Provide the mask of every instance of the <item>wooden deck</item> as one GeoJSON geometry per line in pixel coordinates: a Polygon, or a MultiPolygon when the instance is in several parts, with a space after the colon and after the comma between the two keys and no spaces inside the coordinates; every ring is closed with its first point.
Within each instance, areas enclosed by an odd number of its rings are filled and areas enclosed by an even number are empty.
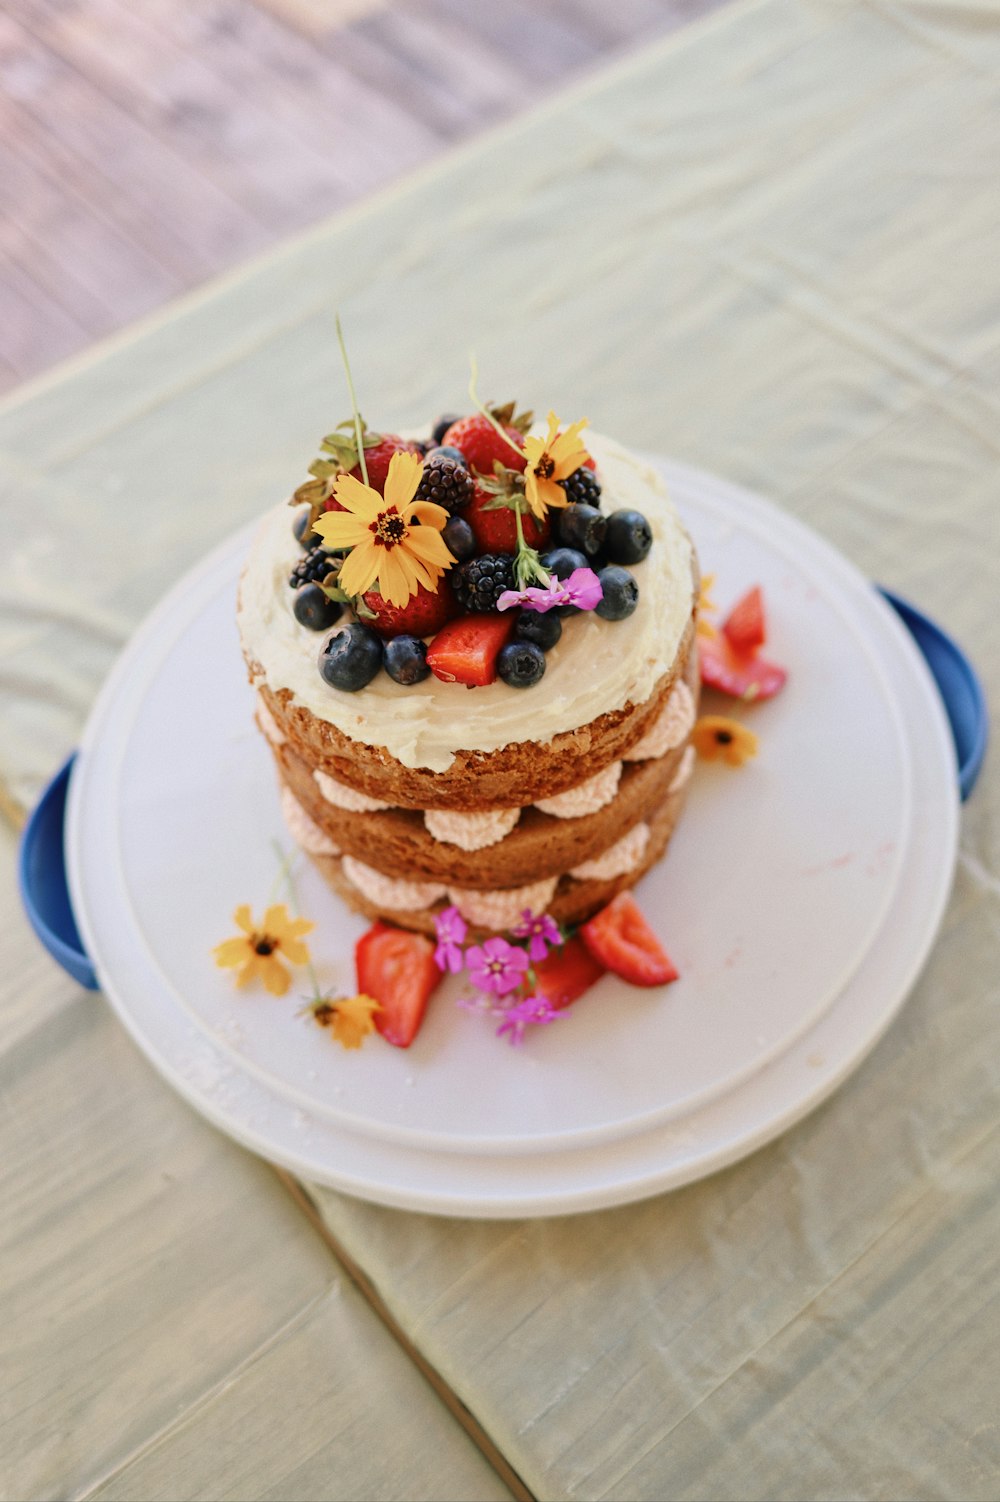
{"type": "Polygon", "coordinates": [[[630,49],[718,6],[723,0],[489,0],[169,0],[7,0],[0,25],[0,390],[8,388],[271,244],[358,199],[458,141],[517,112],[615,52],[630,49]]]}

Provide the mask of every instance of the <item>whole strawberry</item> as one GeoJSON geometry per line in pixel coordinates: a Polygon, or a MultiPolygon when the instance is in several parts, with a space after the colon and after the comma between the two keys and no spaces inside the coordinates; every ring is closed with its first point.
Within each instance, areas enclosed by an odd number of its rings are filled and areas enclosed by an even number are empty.
{"type": "Polygon", "coordinates": [[[405,635],[422,638],[434,635],[459,612],[450,581],[444,577],[439,580],[437,590],[433,593],[421,585],[415,595],[411,595],[403,606],[394,606],[376,591],[366,593],[363,597],[365,605],[374,613],[375,619],[366,619],[365,623],[384,639],[405,635]]]}
{"type": "Polygon", "coordinates": [[[505,424],[504,430],[515,447],[503,439],[488,419],[480,413],[459,419],[448,428],[442,440],[442,445],[457,448],[464,456],[470,468],[484,475],[492,475],[495,461],[499,461],[506,467],[521,472],[526,468],[526,459],[523,453],[523,435],[516,426],[505,424]]]}
{"type": "MultiPolygon", "coordinates": [[[[517,526],[514,511],[508,506],[496,506],[497,496],[476,486],[472,500],[462,515],[474,532],[478,553],[514,553],[518,548],[517,526]]],[[[547,546],[551,536],[551,523],[548,516],[540,523],[529,511],[522,513],[522,527],[525,544],[538,550],[547,546]]]]}

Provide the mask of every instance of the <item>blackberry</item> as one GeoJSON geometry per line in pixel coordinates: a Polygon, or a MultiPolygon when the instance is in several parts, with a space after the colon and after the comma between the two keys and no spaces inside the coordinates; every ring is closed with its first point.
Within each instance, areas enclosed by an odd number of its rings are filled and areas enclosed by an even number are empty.
{"type": "Polygon", "coordinates": [[[332,570],[335,561],[331,553],[323,547],[314,547],[297,563],[289,577],[289,584],[295,590],[306,584],[321,583],[332,570]]]}
{"type": "Polygon", "coordinates": [[[468,470],[462,464],[450,458],[429,461],[425,467],[414,499],[433,502],[444,507],[453,514],[466,506],[472,498],[474,490],[474,481],[468,470]]]}
{"type": "Polygon", "coordinates": [[[581,466],[566,479],[559,482],[564,489],[569,503],[584,504],[599,509],[601,502],[601,486],[593,471],[585,466],[581,466]]]}
{"type": "Polygon", "coordinates": [[[470,613],[482,613],[495,610],[500,596],[505,591],[515,589],[514,558],[512,554],[483,554],[463,564],[451,573],[455,594],[462,608],[470,613]]]}

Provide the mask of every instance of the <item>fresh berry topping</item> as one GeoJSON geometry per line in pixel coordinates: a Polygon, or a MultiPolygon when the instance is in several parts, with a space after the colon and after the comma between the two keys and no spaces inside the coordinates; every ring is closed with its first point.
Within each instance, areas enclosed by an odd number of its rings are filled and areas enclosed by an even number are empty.
{"type": "Polygon", "coordinates": [[[400,635],[388,641],[384,649],[384,665],[386,673],[396,682],[403,685],[412,685],[422,681],[431,674],[426,659],[427,649],[423,639],[410,635],[400,635]]]}
{"type": "Polygon", "coordinates": [[[620,893],[610,904],[580,928],[580,936],[593,957],[608,969],[634,985],[646,987],[665,985],[678,978],[678,973],[645,919],[633,897],[628,893],[620,893]]]}
{"type": "Polygon", "coordinates": [[[463,518],[453,516],[442,529],[442,538],[452,555],[460,562],[470,559],[476,551],[476,539],[471,527],[463,518]]]}
{"type": "Polygon", "coordinates": [[[589,567],[589,561],[585,554],[576,549],[564,546],[560,546],[544,554],[540,561],[546,570],[561,580],[567,579],[576,569],[589,567]]]}
{"type": "Polygon", "coordinates": [[[415,496],[417,500],[429,501],[443,507],[453,513],[467,506],[472,497],[475,487],[472,477],[462,463],[448,457],[426,462],[415,496]]]}
{"type": "MultiPolygon", "coordinates": [[[[496,506],[497,497],[477,486],[470,504],[464,514],[473,530],[480,552],[514,552],[518,547],[517,524],[514,511],[507,505],[496,506]]],[[[542,523],[527,511],[521,517],[523,534],[526,545],[537,549],[546,546],[551,535],[551,524],[548,515],[542,523]]]]}
{"type": "Polygon", "coordinates": [[[307,584],[320,583],[333,571],[338,561],[324,546],[316,546],[297,563],[289,577],[289,585],[296,590],[307,584]]]}
{"type": "Polygon", "coordinates": [[[312,531],[308,524],[311,513],[311,508],[307,507],[296,514],[293,524],[293,532],[296,539],[304,549],[309,550],[319,545],[322,540],[319,535],[312,531]]]}
{"type": "Polygon", "coordinates": [[[462,452],[471,467],[487,477],[494,473],[494,463],[498,461],[508,468],[523,471],[526,466],[526,459],[522,451],[523,439],[519,430],[512,426],[505,426],[504,431],[512,442],[505,441],[486,417],[475,413],[452,424],[443,435],[443,445],[456,447],[462,452]]]}
{"type": "Polygon", "coordinates": [[[427,660],[435,676],[443,681],[463,683],[468,686],[485,686],[497,680],[497,655],[510,638],[515,624],[511,613],[502,614],[471,615],[449,622],[435,637],[428,649],[427,660]]]}
{"type": "Polygon", "coordinates": [[[699,657],[702,683],[730,696],[748,701],[773,697],[783,686],[788,675],[783,668],[760,657],[754,653],[740,653],[734,650],[726,636],[719,633],[715,638],[699,638],[699,657]]]}
{"type": "Polygon", "coordinates": [[[512,687],[527,688],[537,684],[544,674],[546,665],[545,653],[540,646],[531,641],[515,640],[502,647],[497,659],[497,670],[502,680],[512,687]]]}
{"type": "Polygon", "coordinates": [[[593,460],[575,470],[567,479],[560,482],[564,489],[570,502],[589,505],[599,509],[602,494],[601,486],[593,471],[593,460]]]}
{"type": "Polygon", "coordinates": [[[431,431],[433,445],[441,445],[445,434],[453,425],[461,420],[460,415],[456,414],[447,414],[439,419],[434,425],[431,431]]]}
{"type": "Polygon", "coordinates": [[[374,1014],[375,1027],[389,1043],[400,1048],[407,1048],[416,1037],[423,1020],[429,998],[441,979],[441,973],[434,961],[434,945],[429,938],[378,922],[358,941],[355,950],[356,975],[359,991],[378,1000],[381,1009],[374,1014]]]}
{"type": "Polygon", "coordinates": [[[454,587],[456,596],[462,608],[471,613],[483,613],[495,610],[501,594],[515,588],[514,563],[513,555],[508,553],[488,553],[463,563],[454,573],[454,587]]]}
{"type": "Polygon", "coordinates": [[[599,571],[597,576],[603,592],[603,597],[596,607],[596,613],[604,619],[611,621],[621,620],[631,615],[636,608],[639,596],[639,587],[634,577],[626,570],[615,564],[610,564],[599,571]]]}
{"type": "Polygon", "coordinates": [[[410,596],[402,606],[395,606],[378,592],[370,591],[363,596],[364,603],[376,618],[367,623],[380,637],[389,638],[401,636],[428,637],[434,635],[456,612],[455,599],[449,580],[442,577],[433,593],[420,584],[416,593],[410,596]]]}
{"type": "Polygon", "coordinates": [[[766,631],[763,596],[760,586],[755,586],[738,601],[729,614],[721,629],[730,644],[737,652],[751,653],[766,642],[766,631]]]}
{"type": "MultiPolygon", "coordinates": [[[[369,486],[383,494],[391,458],[398,452],[417,452],[417,445],[396,435],[383,435],[378,445],[365,448],[364,454],[367,469],[369,486]]],[[[348,472],[358,480],[364,480],[360,463],[348,472]]],[[[326,509],[344,509],[331,497],[326,504],[326,509]]]]}
{"type": "Polygon", "coordinates": [[[643,560],[647,555],[652,544],[652,532],[648,521],[643,514],[635,510],[618,510],[608,517],[604,546],[608,559],[615,564],[634,564],[643,560]]]}
{"type": "Polygon", "coordinates": [[[459,464],[464,468],[468,470],[468,463],[463,453],[457,448],[453,446],[439,446],[428,449],[426,457],[429,463],[438,463],[449,459],[459,464]]]}
{"type": "Polygon", "coordinates": [[[540,612],[525,610],[520,613],[515,629],[514,636],[515,640],[532,642],[541,647],[543,651],[549,651],[560,640],[562,632],[562,622],[557,611],[540,612]]]}
{"type": "Polygon", "coordinates": [[[332,637],[321,650],[319,661],[321,675],[330,686],[345,692],[356,692],[369,684],[380,670],[383,653],[382,644],[379,638],[372,630],[358,622],[352,622],[332,637]]]}
{"type": "Polygon", "coordinates": [[[593,506],[588,504],[572,504],[556,513],[556,538],[561,545],[581,551],[590,559],[599,553],[604,542],[607,525],[605,516],[593,506]]]}
{"type": "Polygon", "coordinates": [[[561,1009],[571,1005],[597,982],[605,973],[606,966],[595,957],[578,935],[571,938],[560,948],[551,950],[544,960],[535,962],[536,990],[546,998],[554,1008],[561,1009]]]}
{"type": "Polygon", "coordinates": [[[318,583],[308,583],[296,591],[293,608],[296,619],[303,625],[314,631],[326,630],[332,627],[342,614],[343,606],[340,602],[329,599],[318,583]]]}

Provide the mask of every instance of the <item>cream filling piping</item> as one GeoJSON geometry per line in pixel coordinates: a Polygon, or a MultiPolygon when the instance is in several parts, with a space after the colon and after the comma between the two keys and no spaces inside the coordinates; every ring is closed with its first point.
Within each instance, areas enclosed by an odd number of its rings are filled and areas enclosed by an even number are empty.
{"type": "Polygon", "coordinates": [[[560,819],[573,819],[596,813],[613,800],[617,793],[623,768],[621,762],[617,760],[591,778],[559,795],[537,801],[535,806],[544,813],[560,819]]]}
{"type": "Polygon", "coordinates": [[[291,838],[307,853],[315,855],[335,855],[339,853],[338,847],[314,822],[300,804],[287,786],[282,786],[280,793],[280,802],[282,814],[291,838]]]}
{"type": "Polygon", "coordinates": [[[637,869],[644,855],[650,836],[649,826],[641,822],[598,857],[580,864],[572,869],[569,874],[580,880],[607,880],[630,873],[637,869]]]}
{"type": "Polygon", "coordinates": [[[519,822],[520,808],[487,810],[470,813],[453,812],[444,810],[427,810],[424,814],[424,826],[435,841],[456,846],[467,852],[487,848],[502,841],[519,822]]]}

